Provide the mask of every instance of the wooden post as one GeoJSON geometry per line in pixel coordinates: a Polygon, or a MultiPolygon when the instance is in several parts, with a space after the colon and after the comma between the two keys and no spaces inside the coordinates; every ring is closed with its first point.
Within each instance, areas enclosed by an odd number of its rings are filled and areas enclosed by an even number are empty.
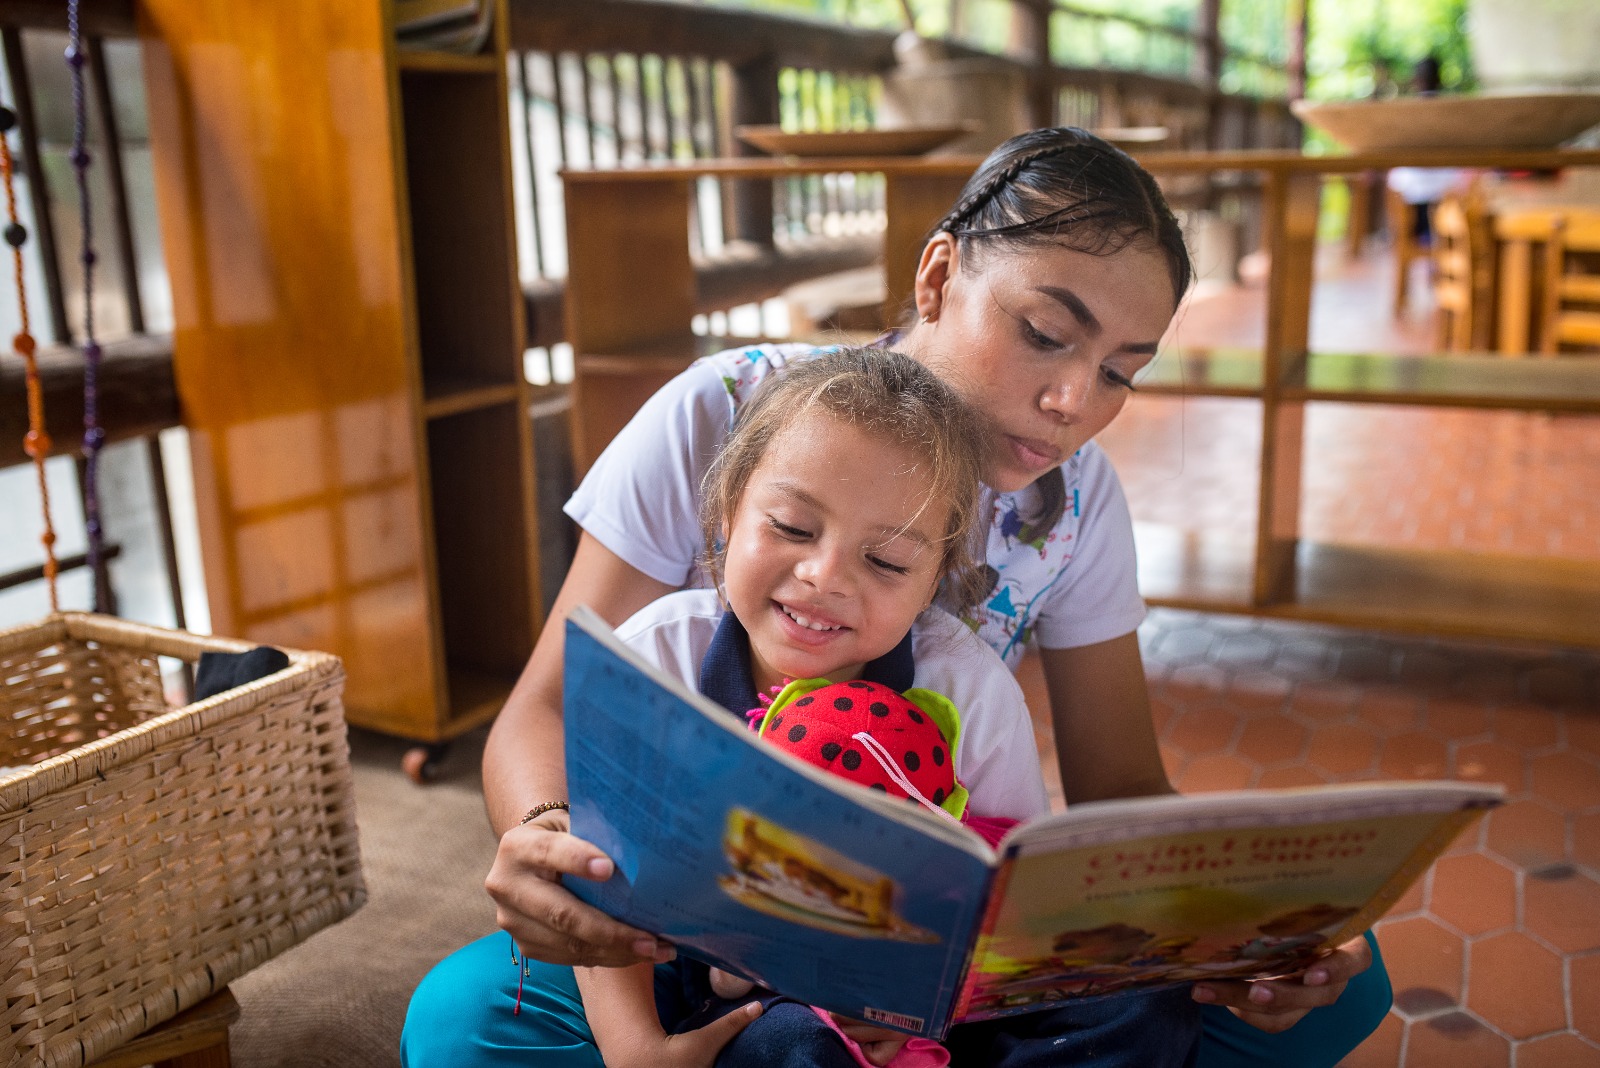
{"type": "MultiPolygon", "coordinates": [[[[731,124],[734,129],[741,125],[760,125],[775,124],[779,121],[778,64],[772,53],[765,53],[733,66],[733,84],[731,88],[731,124]]],[[[737,239],[751,242],[763,248],[773,248],[773,184],[770,179],[731,182],[731,235],[737,239]]],[[[760,155],[759,151],[733,137],[734,156],[760,155]]]]}
{"type": "Polygon", "coordinates": [[[1270,259],[1263,369],[1263,427],[1254,603],[1260,607],[1294,601],[1304,441],[1304,401],[1285,399],[1281,394],[1286,385],[1303,381],[1308,353],[1317,218],[1320,204],[1321,180],[1316,173],[1272,172],[1267,187],[1267,247],[1270,259]]]}

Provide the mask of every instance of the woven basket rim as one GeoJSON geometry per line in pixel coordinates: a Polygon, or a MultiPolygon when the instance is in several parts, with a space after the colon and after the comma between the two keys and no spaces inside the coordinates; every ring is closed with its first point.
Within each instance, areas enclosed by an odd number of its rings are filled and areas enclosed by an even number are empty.
{"type": "MultiPolygon", "coordinates": [[[[69,750],[0,781],[0,815],[13,812],[57,790],[64,789],[142,755],[171,740],[194,735],[208,727],[254,710],[262,702],[300,688],[311,677],[342,673],[342,662],[332,654],[279,647],[290,658],[290,666],[270,675],[199,701],[171,709],[146,721],[69,750]]],[[[242,652],[260,643],[162,628],[95,613],[61,612],[49,614],[38,622],[0,630],[0,656],[26,648],[71,639],[127,646],[155,654],[194,661],[204,651],[242,652]]]]}

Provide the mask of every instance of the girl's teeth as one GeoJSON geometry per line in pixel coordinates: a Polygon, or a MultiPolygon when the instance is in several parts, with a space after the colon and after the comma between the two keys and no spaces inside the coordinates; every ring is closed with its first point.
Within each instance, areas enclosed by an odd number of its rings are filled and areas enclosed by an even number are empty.
{"type": "Polygon", "coordinates": [[[809,619],[796,613],[790,609],[784,608],[785,613],[799,625],[815,631],[827,631],[843,629],[837,626],[827,626],[809,619]]]}

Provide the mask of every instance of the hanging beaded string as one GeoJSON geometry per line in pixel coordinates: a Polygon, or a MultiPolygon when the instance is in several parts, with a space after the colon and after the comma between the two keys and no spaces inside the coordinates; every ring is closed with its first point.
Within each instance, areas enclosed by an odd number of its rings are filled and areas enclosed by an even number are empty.
{"type": "Polygon", "coordinates": [[[44,550],[44,573],[52,612],[59,610],[57,583],[58,565],[54,548],[56,537],[52,523],[45,464],[52,445],[44,423],[43,392],[38,373],[35,341],[30,332],[29,314],[24,285],[24,266],[22,247],[27,239],[27,231],[18,218],[14,182],[14,162],[9,143],[9,132],[17,124],[17,116],[11,108],[0,105],[0,180],[3,184],[8,220],[4,233],[6,244],[11,247],[19,313],[19,331],[12,340],[13,349],[24,361],[29,428],[24,439],[24,450],[32,461],[36,472],[43,517],[41,540],[44,550]]]}
{"type": "Polygon", "coordinates": [[[84,423],[83,452],[85,464],[83,489],[88,565],[94,581],[94,606],[96,611],[108,611],[110,592],[104,589],[104,548],[97,486],[98,458],[105,436],[98,419],[98,380],[102,353],[94,334],[93,311],[93,272],[96,256],[93,246],[88,171],[91,160],[86,144],[87,110],[84,87],[84,70],[87,54],[82,44],[79,21],[80,0],[68,0],[69,44],[64,57],[73,77],[74,135],[70,160],[76,174],[82,235],[80,254],[83,271],[84,324],[82,347],[84,358],[84,423]]]}

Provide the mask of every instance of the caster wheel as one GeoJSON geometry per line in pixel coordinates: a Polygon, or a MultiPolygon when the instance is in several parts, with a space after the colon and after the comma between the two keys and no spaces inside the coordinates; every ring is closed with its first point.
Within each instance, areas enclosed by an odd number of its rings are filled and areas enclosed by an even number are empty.
{"type": "Polygon", "coordinates": [[[446,750],[445,744],[434,744],[414,747],[406,752],[402,760],[402,770],[415,784],[424,785],[431,782],[437,777],[440,762],[446,750]]]}

